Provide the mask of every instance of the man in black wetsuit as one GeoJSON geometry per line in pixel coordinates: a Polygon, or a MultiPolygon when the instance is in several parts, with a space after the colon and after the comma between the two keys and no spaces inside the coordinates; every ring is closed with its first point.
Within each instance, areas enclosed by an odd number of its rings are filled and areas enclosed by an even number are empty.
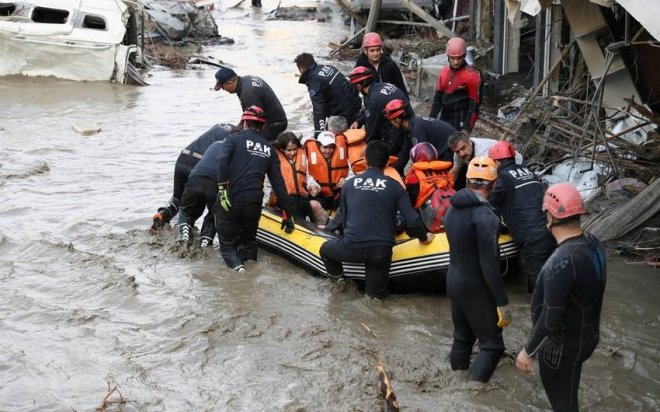
{"type": "Polygon", "coordinates": [[[262,130],[262,134],[267,138],[269,142],[274,141],[279,134],[286,130],[288,124],[286,115],[281,103],[269,85],[261,78],[253,75],[239,76],[230,68],[222,68],[217,71],[215,75],[216,79],[216,84],[213,89],[217,91],[221,89],[233,94],[234,93],[238,95],[242,110],[246,110],[251,106],[256,106],[261,108],[265,111],[266,124],[262,130]]]}
{"type": "MultiPolygon", "coordinates": [[[[402,100],[408,103],[408,98],[399,88],[389,83],[373,83],[373,70],[363,66],[358,66],[349,73],[349,79],[352,85],[365,97],[365,110],[351,126],[351,128],[357,128],[364,125],[366,130],[366,142],[377,140],[384,141],[388,145],[391,155],[399,157],[394,167],[402,176],[409,157],[410,146],[405,144],[403,132],[394,128],[383,114],[383,110],[390,101],[397,99],[402,100]]],[[[414,113],[411,106],[407,103],[406,110],[412,117],[414,113]]]]}
{"type": "Polygon", "coordinates": [[[370,68],[374,73],[374,83],[389,83],[394,85],[402,91],[408,100],[409,96],[402,73],[395,61],[391,59],[389,55],[383,53],[383,42],[381,36],[375,32],[369,32],[364,35],[362,45],[363,52],[358,57],[356,61],[355,67],[362,66],[370,68]]]}
{"type": "Polygon", "coordinates": [[[537,176],[526,167],[515,162],[515,150],[509,142],[499,141],[489,149],[489,157],[496,161],[498,168],[498,178],[489,200],[502,217],[521,253],[522,265],[528,280],[528,292],[532,292],[536,283],[537,276],[545,262],[555,249],[556,241],[547,229],[545,213],[541,209],[544,193],[543,185],[537,176]]]}
{"type": "Polygon", "coordinates": [[[447,161],[452,161],[453,157],[453,153],[450,149],[447,142],[450,135],[456,132],[456,129],[450,124],[442,120],[428,117],[421,117],[412,115],[406,109],[407,103],[402,100],[396,99],[389,102],[383,110],[383,114],[394,128],[402,130],[405,136],[405,141],[411,148],[419,143],[426,142],[430,143],[435,147],[438,154],[438,160],[447,161]]]}
{"type": "Polygon", "coordinates": [[[183,192],[179,210],[179,219],[175,241],[183,246],[191,247],[193,240],[192,228],[195,222],[202,214],[205,207],[209,210],[202,223],[200,246],[204,248],[212,245],[216,232],[214,213],[214,206],[217,198],[218,188],[216,158],[225,139],[210,144],[202,158],[195,166],[190,173],[183,192]]]}
{"type": "Polygon", "coordinates": [[[174,175],[174,182],[173,195],[164,206],[159,208],[157,212],[153,217],[153,221],[152,230],[156,230],[168,223],[177,214],[184,190],[184,187],[187,181],[191,171],[200,160],[207,149],[213,143],[226,138],[233,126],[229,124],[224,123],[222,124],[216,124],[188,145],[181,153],[176,161],[174,175]]]}
{"type": "Polygon", "coordinates": [[[599,340],[599,330],[601,310],[606,283],[606,252],[601,242],[592,235],[583,231],[580,225],[580,216],[586,212],[577,188],[568,183],[560,183],[550,187],[546,193],[543,202],[543,209],[546,213],[548,227],[559,244],[541,270],[532,298],[531,306],[533,325],[532,335],[517,357],[516,366],[525,373],[531,373],[534,358],[538,359],[541,381],[554,411],[578,411],[578,392],[582,365],[592,354],[599,340]]]}
{"type": "Polygon", "coordinates": [[[510,324],[510,316],[505,307],[508,303],[508,298],[501,279],[497,237],[498,237],[499,219],[487,200],[498,174],[494,162],[489,157],[475,157],[469,164],[467,174],[467,187],[458,191],[450,200],[451,205],[444,219],[445,229],[450,248],[450,263],[447,276],[447,295],[452,301],[452,319],[454,327],[453,342],[450,354],[450,362],[452,370],[468,370],[468,381],[476,382],[476,386],[489,381],[505,348],[502,335],[502,328],[510,324]],[[471,362],[472,349],[477,340],[480,350],[471,362]]]}
{"type": "Polygon", "coordinates": [[[283,215],[282,228],[288,233],[294,230],[293,214],[288,195],[281,172],[278,156],[273,148],[259,132],[266,121],[263,110],[256,106],[251,106],[242,115],[244,131],[231,135],[221,147],[216,158],[218,189],[218,205],[216,209],[216,219],[221,254],[226,264],[231,268],[239,272],[245,272],[244,262],[248,260],[257,261],[257,248],[256,237],[261,211],[265,175],[268,175],[270,183],[279,201],[280,208],[285,211],[283,215]]]}
{"type": "Polygon", "coordinates": [[[361,108],[361,101],[359,95],[342,73],[334,67],[329,65],[318,65],[310,53],[302,53],[294,59],[301,76],[298,82],[307,86],[313,109],[313,118],[316,134],[326,129],[325,120],[331,116],[343,116],[350,125],[357,117],[361,108]]]}
{"type": "Polygon", "coordinates": [[[413,209],[405,191],[398,182],[382,173],[390,157],[386,143],[372,140],[365,149],[366,162],[368,169],[364,172],[349,179],[342,188],[340,206],[338,213],[341,226],[345,229],[342,236],[325,242],[320,248],[320,255],[325,264],[328,276],[337,279],[343,276],[342,262],[365,263],[365,291],[368,297],[381,300],[387,296],[389,275],[395,231],[395,221],[398,209],[406,222],[406,232],[412,237],[418,237],[422,243],[430,243],[434,234],[427,233],[418,215],[413,209]]]}

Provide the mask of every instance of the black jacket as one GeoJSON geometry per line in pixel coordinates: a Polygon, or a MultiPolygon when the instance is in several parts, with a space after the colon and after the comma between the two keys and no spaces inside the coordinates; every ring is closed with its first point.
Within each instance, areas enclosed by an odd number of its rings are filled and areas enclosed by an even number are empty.
{"type": "Polygon", "coordinates": [[[270,183],[280,202],[282,208],[292,215],[289,203],[289,197],[281,173],[279,159],[273,147],[268,143],[264,137],[254,130],[248,129],[242,132],[230,135],[221,146],[216,159],[218,183],[228,182],[230,201],[238,200],[258,203],[262,202],[265,175],[268,175],[270,183]]]}
{"type": "Polygon", "coordinates": [[[452,125],[442,120],[425,117],[413,116],[409,121],[409,133],[412,146],[424,142],[429,142],[435,147],[438,153],[438,160],[453,161],[453,153],[448,146],[447,141],[449,136],[457,130],[452,125]]]}
{"type": "Polygon", "coordinates": [[[375,74],[373,81],[373,83],[391,83],[398,87],[405,95],[407,101],[409,95],[401,72],[398,66],[388,55],[384,54],[381,55],[381,60],[377,71],[369,61],[365,53],[363,51],[357,59],[355,67],[360,66],[369,67],[375,74]]]}
{"type": "Polygon", "coordinates": [[[544,188],[537,176],[526,167],[515,163],[514,159],[505,159],[500,166],[496,183],[490,197],[490,202],[502,216],[516,243],[523,248],[527,242],[534,241],[548,234],[545,213],[541,210],[544,194],[544,188]]]}
{"type": "Polygon", "coordinates": [[[334,116],[341,116],[345,117],[349,125],[353,122],[359,113],[361,108],[361,102],[358,93],[341,72],[332,66],[315,64],[301,75],[299,83],[307,85],[313,108],[313,116],[315,131],[325,130],[325,122],[327,117],[334,116]]]}
{"type": "MultiPolygon", "coordinates": [[[[408,102],[408,98],[404,95],[402,91],[395,86],[389,83],[375,83],[370,86],[368,93],[365,97],[365,122],[366,136],[365,140],[367,143],[373,140],[381,140],[388,144],[391,155],[399,156],[399,159],[394,167],[402,174],[404,168],[408,160],[410,147],[404,140],[403,132],[393,127],[381,112],[389,102],[395,99],[400,99],[408,102]]],[[[407,110],[411,116],[414,115],[410,104],[407,104],[407,110]]]]}
{"type": "Polygon", "coordinates": [[[245,110],[252,105],[256,105],[264,110],[268,124],[287,122],[287,118],[283,108],[279,100],[269,85],[262,79],[256,76],[250,75],[238,77],[238,82],[236,92],[238,96],[243,110],[245,110]]]}
{"type": "Polygon", "coordinates": [[[217,124],[213,126],[192,142],[184,149],[201,154],[204,154],[211,144],[224,139],[229,135],[230,131],[233,126],[229,124],[224,123],[222,124],[217,124]]]}
{"type": "Polygon", "coordinates": [[[217,177],[217,156],[220,151],[221,147],[226,141],[225,139],[212,143],[204,153],[204,155],[201,160],[197,163],[190,173],[189,177],[200,176],[210,178],[215,180],[217,177]]]}
{"type": "Polygon", "coordinates": [[[486,200],[481,198],[473,191],[469,189],[462,189],[452,196],[450,201],[451,205],[444,219],[445,229],[450,248],[450,263],[447,276],[447,295],[453,300],[478,304],[492,302],[497,306],[504,306],[509,302],[501,279],[498,240],[499,219],[486,200]]]}
{"type": "Polygon", "coordinates": [[[396,243],[394,239],[396,214],[398,209],[406,222],[406,231],[410,236],[426,240],[426,231],[419,216],[412,207],[405,191],[397,181],[383,174],[381,170],[374,168],[368,168],[365,172],[348,179],[342,188],[340,206],[338,213],[341,225],[344,229],[344,240],[354,246],[360,247],[392,246],[396,243]]]}

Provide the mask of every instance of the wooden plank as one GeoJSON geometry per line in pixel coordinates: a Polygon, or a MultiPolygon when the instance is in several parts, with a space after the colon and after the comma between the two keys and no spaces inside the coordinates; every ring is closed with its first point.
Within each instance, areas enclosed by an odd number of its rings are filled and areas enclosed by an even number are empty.
{"type": "Polygon", "coordinates": [[[356,12],[343,0],[336,0],[337,4],[343,9],[354,19],[363,27],[367,25],[367,23],[366,19],[356,12]]]}
{"type": "Polygon", "coordinates": [[[366,28],[366,33],[368,33],[376,31],[376,26],[379,14],[380,14],[380,8],[383,0],[372,0],[367,21],[366,28]]]}
{"type": "Polygon", "coordinates": [[[402,4],[412,12],[428,23],[437,30],[439,37],[445,37],[449,38],[456,37],[456,34],[441,22],[437,20],[419,6],[410,0],[400,0],[402,4]]]}

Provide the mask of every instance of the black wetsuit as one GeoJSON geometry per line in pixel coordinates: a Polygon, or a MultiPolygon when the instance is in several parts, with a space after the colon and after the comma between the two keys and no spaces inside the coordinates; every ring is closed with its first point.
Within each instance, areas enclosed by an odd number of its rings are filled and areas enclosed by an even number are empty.
{"type": "Polygon", "coordinates": [[[408,100],[409,96],[401,71],[395,61],[392,60],[388,54],[381,54],[381,59],[379,65],[378,70],[369,62],[368,58],[364,52],[361,52],[357,60],[355,67],[362,66],[370,68],[374,74],[373,83],[389,83],[394,85],[404,93],[406,97],[406,101],[408,100]]]}
{"type": "Polygon", "coordinates": [[[269,85],[262,79],[256,76],[250,75],[238,77],[238,82],[236,88],[236,94],[238,95],[243,111],[251,106],[256,105],[264,110],[267,123],[261,133],[270,141],[273,141],[280,133],[286,130],[287,126],[287,117],[283,108],[279,100],[269,85]]]}
{"type": "Polygon", "coordinates": [[[347,180],[342,188],[340,206],[338,213],[341,225],[344,229],[342,237],[326,241],[321,247],[320,254],[329,275],[336,278],[341,276],[343,272],[342,262],[365,263],[365,291],[368,296],[381,299],[387,295],[388,284],[395,230],[395,221],[398,209],[406,222],[406,231],[411,236],[426,240],[426,232],[419,217],[410,204],[407,194],[398,182],[384,175],[380,169],[370,168],[364,172],[347,180]]]}
{"type": "Polygon", "coordinates": [[[168,202],[178,208],[184,191],[184,187],[187,181],[191,171],[200,160],[207,149],[214,142],[224,139],[229,133],[233,126],[229,124],[224,123],[214,125],[187,146],[177,159],[175,164],[173,192],[172,198],[168,202]]]}
{"type": "Polygon", "coordinates": [[[544,188],[537,176],[526,167],[515,163],[515,159],[503,159],[499,168],[497,181],[489,199],[491,203],[501,215],[512,235],[517,245],[522,251],[522,263],[528,279],[528,288],[530,292],[533,290],[537,276],[546,260],[552,253],[556,246],[556,241],[546,227],[546,214],[541,210],[544,194],[544,188]]]}
{"type": "Polygon", "coordinates": [[[214,205],[216,201],[218,192],[216,159],[221,147],[226,140],[223,140],[212,143],[205,152],[203,157],[191,171],[184,189],[179,212],[179,223],[192,226],[201,215],[206,207],[208,212],[203,221],[201,232],[201,240],[207,239],[211,245],[216,233],[214,214],[214,205]]]}
{"type": "Polygon", "coordinates": [[[450,248],[450,263],[447,276],[447,294],[452,300],[452,317],[454,328],[453,343],[450,355],[450,362],[453,370],[469,370],[468,379],[474,381],[488,382],[505,348],[501,328],[497,327],[498,318],[497,307],[507,305],[508,299],[501,278],[497,235],[499,224],[499,219],[486,200],[480,197],[471,189],[461,189],[450,200],[451,205],[444,219],[445,228],[450,248]],[[480,351],[470,363],[474,340],[478,340],[480,351]]]}
{"type": "Polygon", "coordinates": [[[313,108],[313,116],[314,126],[317,133],[325,129],[325,122],[328,117],[333,116],[341,116],[345,117],[348,125],[352,124],[357,117],[360,111],[362,103],[358,93],[341,72],[333,66],[316,64],[306,70],[299,79],[299,83],[307,85],[313,108]]]}
{"type": "Polygon", "coordinates": [[[412,146],[422,142],[429,142],[435,147],[438,153],[438,160],[453,161],[453,153],[448,146],[447,141],[449,136],[457,130],[452,125],[442,120],[426,117],[413,116],[409,120],[409,133],[412,146]]]}
{"type": "Polygon", "coordinates": [[[228,212],[221,207],[216,207],[216,219],[221,255],[229,267],[235,268],[243,264],[245,260],[257,260],[256,234],[260,217],[265,175],[268,175],[270,183],[283,209],[292,215],[287,191],[281,173],[279,158],[272,146],[256,130],[248,129],[242,132],[231,135],[222,146],[217,157],[217,178],[219,183],[228,182],[228,189],[231,206],[228,212]]]}
{"type": "Polygon", "coordinates": [[[557,411],[578,411],[578,392],[582,363],[591,356],[599,340],[599,330],[601,309],[606,283],[606,253],[602,243],[590,234],[586,233],[562,242],[543,266],[532,299],[531,307],[533,324],[533,332],[525,348],[526,352],[538,359],[541,379],[553,409],[557,411]]]}
{"type": "MultiPolygon", "coordinates": [[[[393,127],[381,112],[389,102],[396,99],[401,99],[408,103],[408,97],[399,89],[395,86],[389,83],[373,83],[370,87],[365,99],[364,123],[366,131],[365,141],[380,140],[388,144],[391,155],[398,156],[398,160],[393,167],[402,175],[405,167],[408,162],[410,146],[406,142],[402,131],[393,127]]],[[[409,103],[406,110],[410,116],[415,115],[409,103]]]]}

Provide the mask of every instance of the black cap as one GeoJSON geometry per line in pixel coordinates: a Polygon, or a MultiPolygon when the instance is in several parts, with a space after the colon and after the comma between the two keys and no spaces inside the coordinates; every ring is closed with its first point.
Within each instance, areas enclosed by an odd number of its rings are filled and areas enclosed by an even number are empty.
{"type": "Polygon", "coordinates": [[[217,91],[222,88],[223,84],[233,78],[237,74],[233,70],[229,68],[224,67],[217,71],[215,75],[216,80],[216,84],[213,89],[217,91]]]}

